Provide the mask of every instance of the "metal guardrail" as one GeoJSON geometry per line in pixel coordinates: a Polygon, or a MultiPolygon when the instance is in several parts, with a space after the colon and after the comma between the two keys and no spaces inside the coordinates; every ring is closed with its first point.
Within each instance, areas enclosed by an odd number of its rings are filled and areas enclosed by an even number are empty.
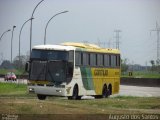
{"type": "Polygon", "coordinates": [[[126,78],[128,77],[124,78],[125,77],[121,78],[120,83],[122,85],[128,85],[139,86],[154,87],[160,87],[160,78],[126,78]]]}

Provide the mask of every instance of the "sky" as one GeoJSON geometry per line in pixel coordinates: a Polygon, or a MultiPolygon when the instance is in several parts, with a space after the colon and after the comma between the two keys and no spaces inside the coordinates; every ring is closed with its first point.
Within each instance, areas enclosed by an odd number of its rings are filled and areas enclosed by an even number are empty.
{"type": "MultiPolygon", "coordinates": [[[[98,41],[102,42],[101,47],[107,47],[115,48],[115,30],[121,30],[120,35],[120,45],[119,43],[122,59],[128,58],[128,63],[133,64],[150,65],[150,60],[156,60],[157,44],[156,32],[152,32],[150,35],[150,31],[156,28],[156,21],[160,24],[160,0],[44,0],[37,8],[34,14],[32,37],[32,46],[39,45],[44,43],[44,38],[45,28],[48,21],[51,17],[60,12],[68,10],[69,12],[59,15],[53,18],[48,25],[46,37],[46,44],[59,44],[65,42],[86,42],[91,43],[98,44],[98,41]]],[[[0,0],[0,37],[5,30],[12,29],[15,24],[13,40],[13,58],[18,55],[19,45],[19,38],[20,30],[23,24],[26,20],[30,19],[34,8],[41,0],[0,0]]],[[[0,42],[0,62],[3,60],[11,60],[11,39],[12,31],[5,33],[0,42]]],[[[29,53],[30,47],[30,21],[25,24],[22,30],[21,37],[21,54],[25,55],[29,53]]]]}

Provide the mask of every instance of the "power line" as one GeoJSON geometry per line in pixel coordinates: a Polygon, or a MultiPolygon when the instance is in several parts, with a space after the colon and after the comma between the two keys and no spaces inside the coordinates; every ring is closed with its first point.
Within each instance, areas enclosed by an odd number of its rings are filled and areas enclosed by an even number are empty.
{"type": "Polygon", "coordinates": [[[101,46],[102,43],[99,39],[98,37],[97,42],[98,46],[101,46]]]}
{"type": "Polygon", "coordinates": [[[113,44],[112,39],[110,38],[107,43],[108,47],[108,48],[112,48],[113,44]]]}
{"type": "Polygon", "coordinates": [[[160,27],[158,26],[158,22],[156,22],[156,27],[153,31],[152,29],[151,32],[156,32],[157,34],[157,60],[160,60],[160,27]]]}
{"type": "Polygon", "coordinates": [[[106,46],[106,42],[101,42],[101,40],[97,39],[97,42],[98,46],[105,48],[106,46]]]}
{"type": "Polygon", "coordinates": [[[116,33],[115,39],[116,37],[116,49],[119,49],[120,40],[119,42],[120,38],[120,32],[123,32],[121,30],[117,29],[113,31],[116,33]]]}
{"type": "Polygon", "coordinates": [[[90,43],[87,41],[82,41],[82,43],[86,44],[90,43]]]}

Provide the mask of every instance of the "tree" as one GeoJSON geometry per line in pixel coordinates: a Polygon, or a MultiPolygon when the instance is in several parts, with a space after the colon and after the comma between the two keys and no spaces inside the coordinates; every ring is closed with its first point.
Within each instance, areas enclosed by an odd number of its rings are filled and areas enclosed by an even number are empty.
{"type": "Polygon", "coordinates": [[[157,59],[156,61],[156,65],[159,66],[160,64],[160,59],[157,59]]]}
{"type": "Polygon", "coordinates": [[[122,58],[121,63],[121,69],[122,73],[127,72],[128,68],[127,61],[129,60],[125,58],[124,61],[122,58]]]}
{"type": "Polygon", "coordinates": [[[150,62],[152,66],[155,66],[155,62],[156,61],[152,60],[150,62]]]}
{"type": "Polygon", "coordinates": [[[152,66],[151,69],[151,71],[154,71],[155,69],[155,62],[156,61],[152,60],[150,62],[152,66]]]}
{"type": "Polygon", "coordinates": [[[20,57],[18,56],[15,57],[13,63],[13,65],[16,67],[14,68],[20,69],[24,69],[25,67],[25,65],[28,60],[28,56],[22,55],[20,57]]]}
{"type": "Polygon", "coordinates": [[[160,72],[160,59],[157,59],[156,62],[156,71],[160,72]]]}
{"type": "Polygon", "coordinates": [[[9,60],[4,60],[1,65],[0,68],[5,69],[10,69],[12,65],[9,60]]]}

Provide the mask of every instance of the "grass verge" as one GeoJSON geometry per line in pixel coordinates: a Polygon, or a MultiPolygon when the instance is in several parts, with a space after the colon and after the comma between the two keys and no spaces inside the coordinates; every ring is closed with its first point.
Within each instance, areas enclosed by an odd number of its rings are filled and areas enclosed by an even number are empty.
{"type": "Polygon", "coordinates": [[[112,97],[104,99],[79,100],[67,100],[66,98],[60,97],[48,97],[45,101],[41,101],[36,98],[35,95],[29,95],[27,89],[27,85],[20,84],[6,83],[0,83],[0,101],[1,105],[0,114],[10,113],[11,114],[110,114],[114,113],[119,114],[141,114],[145,113],[147,114],[151,114],[155,113],[156,114],[160,113],[160,97],[142,97],[122,96],[112,97]]]}
{"type": "Polygon", "coordinates": [[[36,96],[33,94],[29,94],[27,89],[27,85],[26,84],[22,84],[10,83],[0,83],[0,97],[32,97],[36,96]]]}
{"type": "Polygon", "coordinates": [[[7,83],[0,83],[0,95],[19,95],[26,94],[27,89],[27,85],[21,84],[7,83]]]}

